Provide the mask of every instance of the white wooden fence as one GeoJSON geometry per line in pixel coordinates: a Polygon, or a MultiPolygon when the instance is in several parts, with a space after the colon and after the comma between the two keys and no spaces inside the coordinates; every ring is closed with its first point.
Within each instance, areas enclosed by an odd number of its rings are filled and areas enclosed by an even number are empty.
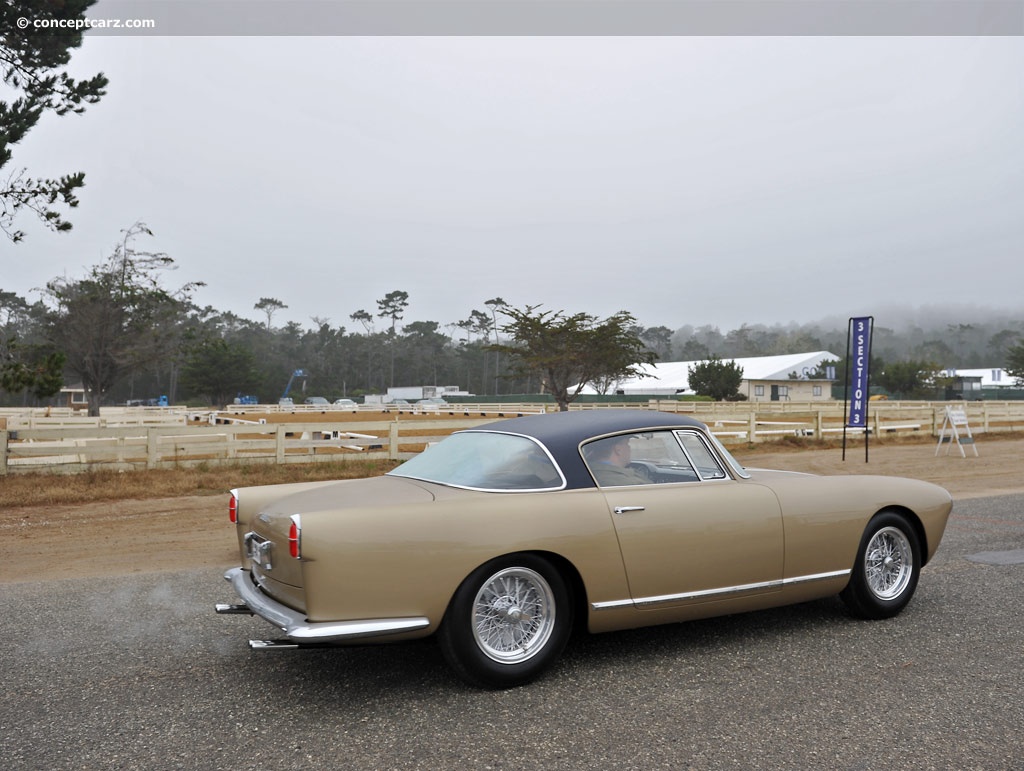
{"type": "Polygon", "coordinates": [[[377,421],[334,423],[290,423],[154,426],[32,428],[15,430],[0,430],[0,474],[31,471],[76,472],[101,468],[114,470],[168,468],[224,463],[292,463],[336,461],[352,456],[396,459],[410,456],[457,429],[492,422],[493,417],[451,421],[377,421]]]}
{"type": "MultiPolygon", "coordinates": [[[[405,459],[456,430],[540,410],[551,405],[503,404],[461,404],[423,414],[421,410],[381,412],[340,420],[327,412],[315,422],[260,423],[240,410],[203,414],[172,410],[104,414],[101,419],[64,414],[0,414],[0,475],[32,471],[78,472],[93,469],[149,469],[225,463],[302,463],[336,461],[347,457],[405,459]]],[[[653,401],[648,404],[613,405],[687,413],[706,423],[725,442],[761,442],[788,436],[823,438],[840,434],[844,428],[842,403],[818,402],[729,403],[653,401]]],[[[947,403],[925,402],[874,402],[869,413],[869,430],[876,436],[918,433],[933,437],[938,436],[947,403]]],[[[957,409],[963,409],[975,434],[1000,431],[1024,431],[1024,402],[956,402],[957,409]]],[[[585,405],[596,410],[605,406],[585,405]]]]}

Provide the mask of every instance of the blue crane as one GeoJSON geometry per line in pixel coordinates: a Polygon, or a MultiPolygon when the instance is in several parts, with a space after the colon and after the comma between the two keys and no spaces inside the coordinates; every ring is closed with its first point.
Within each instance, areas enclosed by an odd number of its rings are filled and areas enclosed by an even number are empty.
{"type": "Polygon", "coordinates": [[[287,398],[294,381],[298,378],[304,379],[308,377],[308,373],[303,369],[296,369],[292,374],[281,397],[281,399],[287,398]]]}

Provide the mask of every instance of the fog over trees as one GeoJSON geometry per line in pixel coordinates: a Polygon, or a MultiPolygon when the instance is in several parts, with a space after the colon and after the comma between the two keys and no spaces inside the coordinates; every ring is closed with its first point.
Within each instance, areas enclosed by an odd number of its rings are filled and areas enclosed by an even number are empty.
{"type": "MultiPolygon", "coordinates": [[[[969,306],[953,307],[924,307],[912,310],[904,308],[875,315],[873,355],[883,361],[921,360],[931,362],[941,369],[992,368],[1005,367],[1008,350],[1024,336],[1024,310],[1018,313],[995,311],[969,306]]],[[[848,319],[835,317],[806,323],[770,324],[750,323],[725,332],[714,326],[686,324],[672,333],[671,344],[675,359],[695,360],[714,355],[724,358],[769,355],[826,350],[842,356],[846,347],[848,319]]]]}

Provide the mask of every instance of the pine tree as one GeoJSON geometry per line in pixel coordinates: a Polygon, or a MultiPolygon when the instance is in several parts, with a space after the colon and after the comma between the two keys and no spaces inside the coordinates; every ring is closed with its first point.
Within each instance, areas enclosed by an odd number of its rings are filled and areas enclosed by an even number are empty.
{"type": "Polygon", "coordinates": [[[0,6],[0,67],[5,85],[18,95],[10,102],[0,101],[0,170],[7,169],[7,179],[0,182],[0,227],[12,242],[24,239],[24,231],[14,229],[14,219],[23,210],[33,211],[47,227],[58,232],[70,230],[73,225],[63,217],[60,205],[73,208],[78,205],[76,190],[84,185],[84,172],[66,174],[57,179],[35,179],[27,176],[27,169],[9,169],[13,154],[11,147],[21,141],[45,113],[52,112],[58,115],[83,112],[88,104],[95,104],[105,93],[107,78],[101,73],[87,80],[76,81],[62,71],[70,59],[71,51],[82,44],[83,30],[75,28],[74,21],[85,19],[85,12],[96,0],[8,0],[0,6]],[[54,26],[35,26],[43,23],[54,26]]]}

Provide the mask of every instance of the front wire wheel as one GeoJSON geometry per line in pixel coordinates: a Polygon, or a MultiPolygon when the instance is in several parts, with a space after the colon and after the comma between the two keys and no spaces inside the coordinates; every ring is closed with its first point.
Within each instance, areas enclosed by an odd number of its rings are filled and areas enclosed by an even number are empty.
{"type": "Polygon", "coordinates": [[[551,587],[540,573],[523,567],[511,567],[496,573],[480,587],[473,604],[473,627],[474,639],[484,655],[496,662],[508,664],[526,661],[542,650],[550,638],[556,624],[557,606],[551,587]]]}
{"type": "Polygon", "coordinates": [[[903,531],[895,527],[887,527],[875,533],[868,544],[864,559],[865,574],[868,587],[877,598],[884,601],[898,598],[906,589],[914,574],[914,558],[909,539],[903,531]]]}
{"type": "Polygon", "coordinates": [[[547,561],[533,555],[525,554],[494,561],[483,566],[466,579],[456,592],[438,634],[439,642],[446,659],[460,677],[471,684],[494,688],[511,687],[533,680],[558,658],[569,637],[572,611],[568,589],[564,579],[547,561]]]}
{"type": "Polygon", "coordinates": [[[864,533],[849,584],[840,595],[853,614],[864,618],[881,619],[897,615],[910,601],[916,589],[922,563],[920,541],[915,530],[905,517],[892,511],[878,513],[870,522],[864,533]]]}

